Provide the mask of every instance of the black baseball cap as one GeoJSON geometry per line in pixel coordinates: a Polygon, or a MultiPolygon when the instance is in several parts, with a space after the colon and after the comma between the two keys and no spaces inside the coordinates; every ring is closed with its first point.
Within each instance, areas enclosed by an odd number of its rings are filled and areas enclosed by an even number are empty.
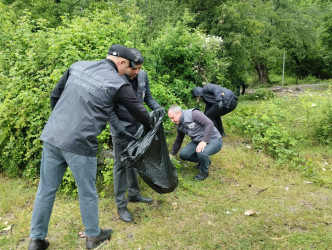
{"type": "Polygon", "coordinates": [[[134,65],[135,56],[131,51],[130,49],[122,45],[118,44],[114,44],[109,48],[108,53],[108,55],[111,55],[121,57],[129,60],[130,66],[131,67],[136,68],[135,63],[134,65]]]}

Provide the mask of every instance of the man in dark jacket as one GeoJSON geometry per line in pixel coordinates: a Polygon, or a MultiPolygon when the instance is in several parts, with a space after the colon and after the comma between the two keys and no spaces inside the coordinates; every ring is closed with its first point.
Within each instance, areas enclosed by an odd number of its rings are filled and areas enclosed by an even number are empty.
{"type": "Polygon", "coordinates": [[[129,65],[136,66],[132,63],[134,57],[129,48],[121,45],[112,45],[109,50],[107,58],[99,61],[82,61],[74,63],[65,73],[57,84],[51,94],[51,104],[52,112],[41,136],[44,144],[40,170],[40,181],[34,205],[31,223],[29,250],[45,249],[50,245],[46,238],[48,231],[48,226],[57,190],[61,183],[68,165],[74,177],[78,188],[81,216],[86,232],[86,248],[92,249],[111,237],[112,229],[103,230],[99,228],[98,203],[98,197],[95,183],[96,177],[98,141],[97,137],[105,127],[108,122],[115,103],[122,103],[134,117],[148,129],[151,129],[150,117],[146,109],[137,99],[129,84],[122,77],[129,65]]]}
{"type": "Polygon", "coordinates": [[[195,87],[192,92],[193,97],[196,97],[198,101],[203,100],[206,105],[204,114],[211,119],[218,130],[224,138],[225,134],[222,123],[221,116],[225,115],[232,111],[236,108],[238,99],[234,93],[230,90],[215,84],[209,83],[203,86],[203,88],[199,87],[195,87]]]}
{"type": "MultiPolygon", "coordinates": [[[[152,198],[144,197],[140,193],[137,176],[137,171],[135,167],[127,168],[123,165],[120,159],[121,154],[131,140],[132,140],[140,125],[127,110],[125,106],[121,104],[117,104],[111,115],[110,123],[110,127],[114,149],[113,183],[114,183],[115,200],[117,207],[118,213],[121,219],[126,222],[132,222],[133,219],[127,208],[126,192],[128,188],[128,200],[132,202],[145,202],[147,203],[152,202],[152,198]]],[[[154,110],[161,109],[161,107],[154,99],[151,94],[149,84],[149,80],[146,72],[141,69],[143,65],[143,57],[139,50],[135,49],[130,49],[135,56],[134,65],[135,63],[135,68],[130,67],[126,70],[126,74],[122,77],[129,82],[133,90],[136,94],[137,99],[141,103],[145,102],[150,109],[154,110]]]]}
{"type": "Polygon", "coordinates": [[[191,141],[183,148],[181,149],[179,157],[183,160],[187,160],[193,162],[198,163],[199,173],[193,178],[196,180],[205,180],[208,176],[209,165],[211,164],[210,156],[220,151],[222,147],[222,141],[221,136],[217,129],[214,126],[213,122],[199,110],[197,109],[182,110],[179,106],[173,105],[168,109],[168,115],[172,122],[177,125],[177,136],[171,149],[170,157],[175,156],[180,149],[185,135],[189,135],[191,137],[191,141]]]}

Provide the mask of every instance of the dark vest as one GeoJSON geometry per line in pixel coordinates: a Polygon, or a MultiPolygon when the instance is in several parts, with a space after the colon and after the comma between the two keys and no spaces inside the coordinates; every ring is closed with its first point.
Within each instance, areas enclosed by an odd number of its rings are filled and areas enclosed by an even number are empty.
{"type": "MultiPolygon", "coordinates": [[[[198,123],[193,120],[192,113],[194,109],[190,109],[188,110],[184,110],[182,111],[182,115],[180,119],[180,123],[181,124],[177,125],[177,129],[181,132],[190,136],[192,141],[194,142],[198,142],[202,141],[204,135],[205,127],[198,123]]],[[[212,138],[210,139],[217,139],[221,137],[220,134],[216,128],[214,126],[213,131],[212,138]]]]}
{"type": "Polygon", "coordinates": [[[78,154],[88,156],[96,156],[98,148],[98,142],[97,137],[106,126],[113,108],[113,104],[114,96],[121,86],[128,83],[121,77],[113,66],[105,60],[99,61],[83,61],[74,63],[69,70],[69,75],[64,89],[42,133],[41,138],[44,141],[62,149],[78,154]]]}

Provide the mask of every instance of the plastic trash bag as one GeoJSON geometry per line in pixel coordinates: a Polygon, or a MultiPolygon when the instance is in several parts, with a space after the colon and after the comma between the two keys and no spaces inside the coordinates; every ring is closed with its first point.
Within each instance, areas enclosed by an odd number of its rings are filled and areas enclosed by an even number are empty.
{"type": "Polygon", "coordinates": [[[132,167],[134,164],[140,176],[152,189],[161,194],[172,192],[177,187],[178,183],[177,171],[170,159],[165,136],[162,122],[164,114],[162,110],[151,111],[150,113],[153,129],[146,134],[144,132],[143,126],[140,127],[134,137],[136,138],[131,141],[128,146],[121,155],[121,160],[126,167],[132,167]]]}

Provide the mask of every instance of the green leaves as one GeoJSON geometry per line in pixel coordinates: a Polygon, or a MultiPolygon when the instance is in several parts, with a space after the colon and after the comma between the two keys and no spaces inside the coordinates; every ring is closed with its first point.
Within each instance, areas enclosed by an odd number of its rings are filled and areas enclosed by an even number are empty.
{"type": "MultiPolygon", "coordinates": [[[[120,43],[124,44],[128,37],[129,26],[125,23],[120,24],[121,18],[113,9],[91,13],[85,17],[80,17],[70,20],[63,16],[63,25],[56,28],[48,28],[46,22],[42,20],[33,20],[28,12],[15,22],[4,22],[0,24],[0,32],[6,35],[1,38],[0,43],[2,50],[0,54],[1,89],[0,100],[0,152],[2,156],[0,160],[1,170],[13,176],[23,176],[33,179],[38,173],[38,169],[42,148],[39,137],[51,111],[49,103],[50,92],[62,75],[72,63],[78,60],[99,60],[105,58],[109,46],[113,43],[120,43]],[[124,29],[117,29],[120,25],[124,29]]],[[[0,19],[8,18],[7,12],[0,12],[0,19]]]]}

